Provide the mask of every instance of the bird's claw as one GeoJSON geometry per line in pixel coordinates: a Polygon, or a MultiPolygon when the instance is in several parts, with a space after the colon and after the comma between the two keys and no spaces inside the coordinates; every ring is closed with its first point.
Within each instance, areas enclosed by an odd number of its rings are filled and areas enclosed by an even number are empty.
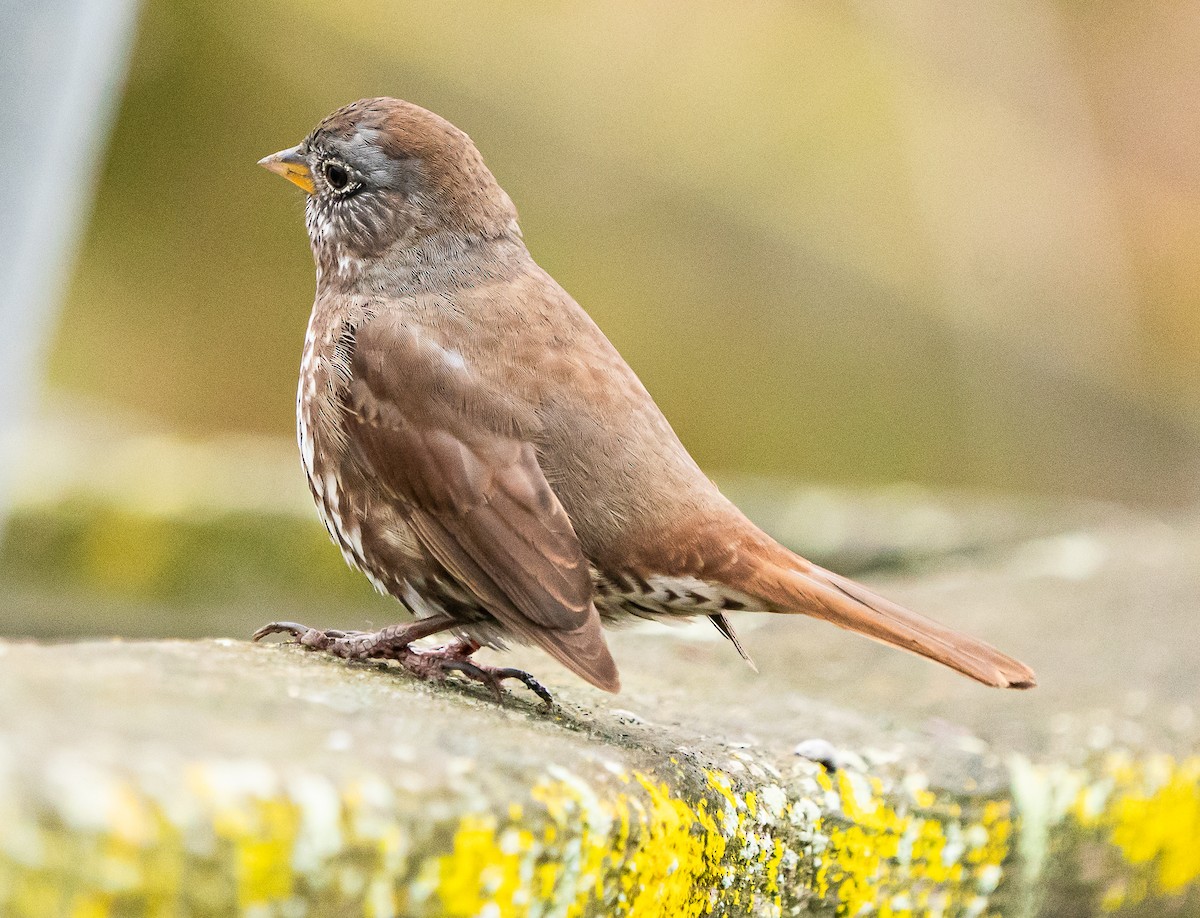
{"type": "Polygon", "coordinates": [[[360,632],[349,632],[333,629],[320,630],[294,622],[272,622],[256,631],[252,637],[252,641],[257,642],[272,634],[290,634],[293,640],[283,643],[296,643],[319,650],[326,649],[335,641],[360,634],[360,632]]]}
{"type": "Polygon", "coordinates": [[[457,671],[472,680],[480,683],[489,689],[498,703],[503,705],[504,701],[502,683],[510,678],[521,682],[541,699],[545,710],[550,710],[553,706],[553,697],[549,691],[529,673],[515,668],[497,668],[475,663],[464,658],[459,659],[449,656],[438,661],[436,665],[444,672],[457,671]]]}
{"type": "Polygon", "coordinates": [[[258,629],[251,638],[255,643],[272,634],[290,634],[291,642],[316,650],[326,650],[337,656],[362,660],[377,658],[397,660],[407,671],[418,678],[440,680],[454,671],[488,688],[498,703],[503,704],[504,696],[502,682],[513,679],[521,682],[541,699],[545,711],[553,708],[553,698],[550,692],[530,674],[522,670],[509,667],[494,667],[474,662],[470,657],[481,645],[472,641],[459,641],[445,646],[424,651],[413,649],[403,637],[397,636],[372,642],[374,635],[359,631],[323,630],[293,622],[282,621],[270,623],[258,629]]]}
{"type": "Polygon", "coordinates": [[[258,642],[269,635],[285,633],[298,640],[307,632],[313,629],[301,624],[293,622],[272,622],[256,630],[252,637],[252,642],[258,642]]]}

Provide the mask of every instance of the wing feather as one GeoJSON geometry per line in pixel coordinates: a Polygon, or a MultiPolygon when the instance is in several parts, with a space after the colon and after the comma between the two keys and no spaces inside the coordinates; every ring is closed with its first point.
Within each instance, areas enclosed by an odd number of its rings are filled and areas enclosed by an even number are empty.
{"type": "Polygon", "coordinates": [[[544,476],[533,443],[521,435],[531,422],[459,361],[446,361],[445,350],[386,312],[368,321],[357,332],[349,392],[348,433],[353,448],[387,494],[398,502],[425,548],[506,627],[522,638],[537,643],[578,674],[610,692],[618,688],[617,670],[605,644],[594,604],[589,566],[568,515],[544,476]]]}

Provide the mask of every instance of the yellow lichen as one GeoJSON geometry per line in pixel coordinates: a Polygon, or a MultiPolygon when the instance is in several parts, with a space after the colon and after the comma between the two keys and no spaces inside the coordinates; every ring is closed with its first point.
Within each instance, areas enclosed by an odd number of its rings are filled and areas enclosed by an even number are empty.
{"type": "Polygon", "coordinates": [[[1011,826],[1005,803],[986,805],[978,821],[965,826],[961,823],[961,810],[947,806],[944,812],[914,811],[888,800],[878,779],[863,779],[841,770],[833,777],[823,774],[818,779],[825,791],[836,794],[842,814],[821,817],[816,828],[829,839],[813,881],[813,890],[821,897],[833,896],[838,904],[838,915],[852,916],[872,910],[881,916],[978,913],[979,904],[995,884],[996,874],[1007,857],[1011,826]]]}
{"type": "MultiPolygon", "coordinates": [[[[749,804],[737,794],[727,776],[712,771],[707,775],[720,813],[714,816],[709,798],[686,799],[663,782],[637,772],[627,777],[631,790],[609,795],[598,794],[576,779],[547,780],[536,785],[530,796],[542,807],[548,821],[536,839],[527,833],[519,844],[504,844],[505,831],[489,816],[467,817],[455,832],[452,852],[441,858],[436,880],[438,897],[446,914],[458,916],[487,914],[499,918],[527,913],[521,906],[531,902],[554,903],[557,915],[601,914],[629,918],[696,918],[710,911],[714,898],[724,894],[726,903],[738,904],[755,893],[738,885],[756,884],[768,892],[770,902],[757,912],[779,914],[781,900],[778,873],[787,847],[755,824],[749,804]]],[[[528,807],[509,812],[530,820],[528,807]]]]}
{"type": "Polygon", "coordinates": [[[485,906],[490,906],[490,913],[498,918],[512,918],[523,913],[521,907],[528,904],[526,898],[520,895],[522,886],[522,858],[532,847],[532,834],[519,832],[503,840],[498,836],[496,821],[490,817],[467,816],[460,821],[453,839],[451,852],[439,859],[438,892],[445,914],[451,918],[474,918],[482,913],[485,906]]]}
{"type": "MultiPolygon", "coordinates": [[[[189,774],[186,808],[165,807],[130,783],[113,782],[106,828],[66,836],[75,848],[33,870],[0,859],[0,913],[21,916],[76,914],[89,917],[129,911],[165,918],[201,892],[196,877],[215,884],[197,902],[252,914],[269,914],[307,902],[330,913],[359,913],[376,918],[429,914],[494,918],[613,916],[617,918],[693,918],[713,912],[769,918],[798,903],[819,898],[845,916],[984,915],[1009,853],[1012,830],[1010,804],[1002,799],[961,807],[930,792],[916,776],[897,782],[849,770],[805,776],[800,785],[747,784],[716,768],[690,777],[681,766],[676,783],[636,771],[591,783],[556,769],[524,796],[445,823],[423,826],[396,818],[406,805],[396,789],[380,779],[356,779],[339,788],[322,778],[295,782],[252,762],[196,766],[189,774]]],[[[1097,781],[1073,778],[1064,811],[1102,835],[1139,873],[1113,879],[1099,893],[1108,909],[1185,889],[1200,875],[1192,840],[1200,831],[1200,760],[1155,759],[1138,762],[1114,759],[1097,781]]],[[[68,851],[32,841],[19,850],[68,851]]]]}
{"type": "MultiPolygon", "coordinates": [[[[630,776],[641,792],[599,796],[577,781],[545,781],[532,792],[549,820],[538,844],[505,849],[497,840],[497,825],[489,818],[463,821],[455,837],[453,852],[442,860],[438,889],[447,915],[521,915],[514,892],[518,878],[527,876],[534,901],[553,902],[567,916],[591,915],[608,896],[604,915],[638,918],[705,915],[716,900],[737,911],[780,914],[784,900],[779,875],[788,848],[765,824],[790,812],[790,803],[773,803],[775,814],[763,810],[763,799],[755,790],[740,795],[728,775],[713,770],[705,773],[713,796],[687,800],[662,783],[640,773],[630,776]],[[520,855],[540,861],[536,869],[520,869],[520,855]]],[[[844,772],[820,777],[821,788],[836,799],[841,813],[817,821],[827,843],[811,880],[812,891],[837,903],[840,915],[855,915],[868,909],[893,918],[921,914],[979,914],[1008,854],[1011,825],[1006,801],[985,804],[976,822],[963,825],[961,808],[944,804],[939,812],[911,812],[904,803],[891,803],[880,779],[844,772]]]]}
{"type": "Polygon", "coordinates": [[[1178,760],[1165,754],[1138,761],[1116,754],[1106,761],[1102,777],[1080,788],[1070,812],[1081,825],[1101,831],[1108,841],[1137,872],[1131,879],[1113,882],[1105,892],[1102,904],[1110,911],[1143,901],[1154,894],[1176,895],[1200,880],[1200,756],[1178,760]]]}
{"type": "Polygon", "coordinates": [[[229,839],[234,844],[239,907],[244,910],[285,899],[292,893],[294,874],[290,863],[298,820],[295,806],[288,800],[260,800],[238,813],[241,818],[233,817],[229,811],[222,813],[215,823],[217,833],[229,839]]]}

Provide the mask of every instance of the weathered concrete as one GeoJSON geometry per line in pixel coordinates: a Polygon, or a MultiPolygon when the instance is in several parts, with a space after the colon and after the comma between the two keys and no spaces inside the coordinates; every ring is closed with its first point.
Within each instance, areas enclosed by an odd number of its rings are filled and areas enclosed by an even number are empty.
{"type": "Polygon", "coordinates": [[[933,564],[875,585],[908,604],[987,636],[1035,666],[1043,685],[1033,693],[999,693],[809,620],[737,619],[762,673],[749,672],[711,628],[638,628],[612,635],[627,689],[614,699],[592,691],[531,650],[509,656],[545,677],[561,704],[548,715],[520,694],[500,709],[474,686],[416,684],[402,673],[328,660],[292,647],[254,647],[239,641],[0,645],[0,914],[486,915],[691,915],[856,914],[871,905],[879,915],[1186,915],[1200,912],[1200,731],[1195,710],[1200,678],[1193,651],[1200,636],[1200,525],[1113,515],[933,564]],[[810,754],[834,758],[836,772],[793,753],[801,741],[810,754]]]}

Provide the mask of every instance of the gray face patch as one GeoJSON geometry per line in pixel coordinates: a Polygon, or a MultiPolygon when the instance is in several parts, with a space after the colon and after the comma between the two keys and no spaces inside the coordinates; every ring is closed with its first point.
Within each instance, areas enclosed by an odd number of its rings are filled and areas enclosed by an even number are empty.
{"type": "Polygon", "coordinates": [[[390,157],[378,144],[379,132],[371,128],[360,128],[348,137],[315,136],[307,143],[309,164],[314,177],[315,193],[308,198],[305,221],[318,264],[324,273],[334,273],[348,280],[360,270],[362,261],[384,253],[422,220],[422,177],[417,159],[390,157]],[[349,182],[340,188],[331,186],[328,175],[331,165],[346,172],[349,182]]]}
{"type": "Polygon", "coordinates": [[[321,123],[299,147],[312,175],[313,188],[306,205],[306,222],[321,284],[331,284],[344,290],[379,290],[393,283],[430,283],[430,264],[442,265],[451,282],[460,283],[463,266],[447,267],[447,259],[459,257],[471,247],[502,239],[520,239],[516,212],[466,136],[427,113],[390,122],[385,116],[400,104],[388,100],[369,100],[346,107],[321,123]]]}

